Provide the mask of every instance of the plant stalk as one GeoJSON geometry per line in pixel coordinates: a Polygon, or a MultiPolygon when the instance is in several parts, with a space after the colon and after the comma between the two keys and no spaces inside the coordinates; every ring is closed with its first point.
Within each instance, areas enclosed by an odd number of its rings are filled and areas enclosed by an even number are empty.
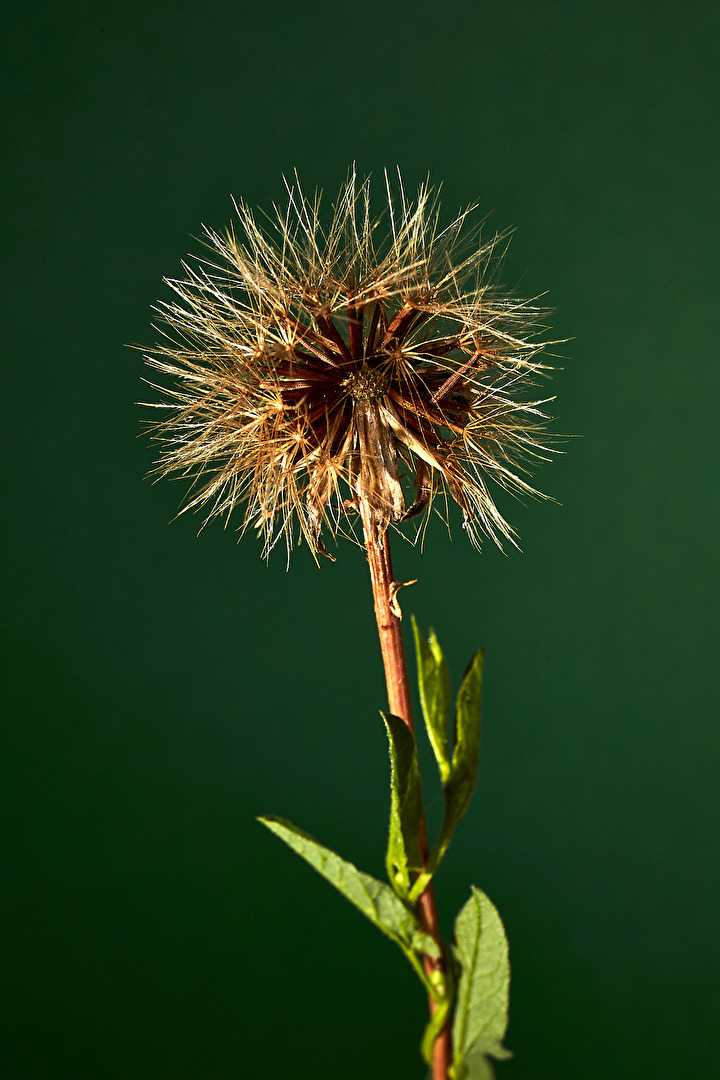
{"type": "MultiPolygon", "coordinates": [[[[410,694],[400,615],[396,597],[398,587],[393,578],[388,530],[378,526],[369,507],[361,504],[361,515],[370,573],[374,604],[387,687],[389,711],[403,720],[414,734],[410,694]]],[[[444,971],[443,947],[432,880],[417,901],[417,912],[424,930],[437,942],[440,952],[438,959],[425,955],[424,962],[426,973],[431,977],[438,971],[444,971]]],[[[452,1062],[451,1028],[449,1019],[436,1039],[433,1049],[433,1080],[447,1080],[452,1062]]],[[[420,848],[425,866],[428,859],[428,843],[424,812],[421,808],[420,848]]],[[[429,995],[429,1008],[432,1016],[438,1005],[429,995]]]]}

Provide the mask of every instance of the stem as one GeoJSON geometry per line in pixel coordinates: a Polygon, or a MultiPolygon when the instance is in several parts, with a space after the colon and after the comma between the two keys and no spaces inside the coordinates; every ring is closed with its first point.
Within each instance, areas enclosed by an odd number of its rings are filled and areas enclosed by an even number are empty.
{"type": "MultiPolygon", "coordinates": [[[[370,508],[361,502],[361,513],[373,594],[374,604],[387,687],[389,711],[403,720],[414,734],[407,668],[400,619],[395,599],[396,590],[392,569],[388,530],[378,525],[370,508]]],[[[431,977],[437,970],[444,971],[443,947],[432,881],[416,902],[418,915],[422,926],[438,944],[440,954],[437,959],[425,955],[424,962],[426,973],[431,977]]],[[[433,1050],[433,1080],[447,1080],[452,1059],[451,1029],[449,1020],[436,1039],[433,1050]]],[[[421,809],[420,846],[424,864],[428,861],[428,844],[424,813],[421,809]]],[[[432,1016],[438,1005],[429,995],[429,1008],[432,1016]]]]}

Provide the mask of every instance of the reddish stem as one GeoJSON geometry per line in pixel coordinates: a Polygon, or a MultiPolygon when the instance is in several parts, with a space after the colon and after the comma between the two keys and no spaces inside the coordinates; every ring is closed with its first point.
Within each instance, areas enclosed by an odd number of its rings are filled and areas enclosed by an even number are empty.
{"type": "MultiPolygon", "coordinates": [[[[396,598],[397,587],[393,577],[388,532],[374,521],[369,507],[363,506],[361,510],[378,630],[387,686],[389,711],[403,720],[414,734],[407,668],[400,619],[396,598]]],[[[417,904],[417,912],[423,927],[438,944],[440,955],[437,959],[425,955],[424,960],[425,971],[431,976],[439,969],[443,971],[442,942],[432,881],[420,897],[417,904]]],[[[447,1080],[452,1060],[451,1028],[448,1022],[437,1037],[433,1050],[433,1080],[447,1080]]],[[[428,857],[428,845],[424,814],[421,810],[420,847],[425,863],[428,857]]],[[[429,1007],[432,1015],[438,1005],[429,996],[429,1007]]]]}

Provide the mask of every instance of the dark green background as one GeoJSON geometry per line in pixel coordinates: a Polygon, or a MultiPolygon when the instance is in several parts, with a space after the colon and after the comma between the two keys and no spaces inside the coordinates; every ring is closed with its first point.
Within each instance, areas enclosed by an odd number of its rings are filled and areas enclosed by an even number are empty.
{"type": "Polygon", "coordinates": [[[474,553],[459,529],[453,543],[436,522],[424,555],[396,543],[398,577],[420,578],[403,603],[440,634],[456,680],[474,647],[487,646],[485,727],[479,793],[438,883],[445,930],[475,881],[493,897],[508,925],[514,970],[509,1062],[498,1067],[501,1080],[658,1080],[716,1075],[719,956],[717,625],[717,393],[718,9],[716,3],[420,2],[310,3],[152,2],[17,4],[3,16],[4,195],[3,388],[13,407],[4,421],[8,618],[4,880],[9,1079],[14,1080],[224,1080],[236,1077],[421,1078],[417,1048],[426,1004],[402,956],[253,821],[258,812],[285,814],[372,872],[381,873],[388,759],[377,709],[385,703],[363,556],[349,545],[318,571],[302,549],[287,574],[281,553],[265,568],[255,540],[184,518],[170,526],[182,490],[143,481],[153,451],[138,436],[141,360],[124,342],[153,343],[150,308],[205,222],[222,228],[231,216],[230,192],[265,206],[282,197],[281,174],[297,166],[306,184],[335,192],[353,158],[364,173],[400,164],[411,188],[428,173],[443,184],[446,215],[475,199],[494,228],[518,227],[503,276],[529,295],[548,290],[567,361],[553,383],[560,431],[582,434],[538,480],[563,506],[502,504],[521,534],[525,554],[474,553]]]}

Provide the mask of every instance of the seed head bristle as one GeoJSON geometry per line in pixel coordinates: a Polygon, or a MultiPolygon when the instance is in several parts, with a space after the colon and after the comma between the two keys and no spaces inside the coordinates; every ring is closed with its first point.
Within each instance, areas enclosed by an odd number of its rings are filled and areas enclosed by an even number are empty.
{"type": "Polygon", "coordinates": [[[320,192],[306,198],[297,177],[287,187],[287,201],[261,226],[243,201],[234,203],[241,233],[204,230],[210,254],[184,266],[184,279],[166,279],[177,299],[159,304],[164,340],[145,360],[166,379],[155,387],[166,400],[152,403],[166,414],[151,430],[163,447],[154,472],[193,478],[184,509],[204,509],[206,521],[244,506],[242,530],[252,525],[261,531],[266,556],[281,538],[289,549],[302,536],[314,553],[325,552],[323,536],[354,535],[352,520],[361,508],[380,532],[430,510],[438,493],[459,504],[469,536],[478,547],[482,535],[514,543],[514,533],[495,505],[488,480],[519,495],[538,494],[521,474],[548,455],[541,400],[522,400],[520,396],[547,367],[539,361],[542,311],[533,304],[502,295],[495,277],[505,238],[497,235],[486,241],[467,223],[472,207],[440,230],[438,195],[426,182],[409,202],[399,176],[395,192],[387,176],[385,214],[372,216],[370,179],[358,180],[353,169],[324,225],[320,192]]]}

